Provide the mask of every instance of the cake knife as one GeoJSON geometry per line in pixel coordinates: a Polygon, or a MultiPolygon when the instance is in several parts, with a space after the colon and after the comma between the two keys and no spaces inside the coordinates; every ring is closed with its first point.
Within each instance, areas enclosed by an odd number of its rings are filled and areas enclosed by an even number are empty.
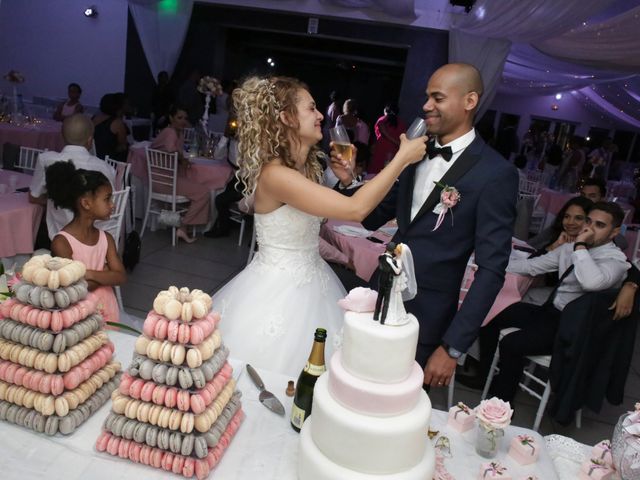
{"type": "Polygon", "coordinates": [[[247,364],[246,367],[248,374],[253,382],[260,391],[259,400],[262,404],[270,410],[282,416],[285,416],[285,410],[283,405],[278,398],[276,398],[274,394],[266,390],[262,380],[255,369],[251,365],[247,364]]]}

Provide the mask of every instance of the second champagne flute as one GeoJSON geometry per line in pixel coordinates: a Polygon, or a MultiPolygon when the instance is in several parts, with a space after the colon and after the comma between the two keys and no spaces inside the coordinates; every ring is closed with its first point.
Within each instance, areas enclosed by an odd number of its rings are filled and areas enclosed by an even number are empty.
{"type": "Polygon", "coordinates": [[[351,144],[346,128],[341,125],[329,129],[330,138],[333,143],[336,150],[341,156],[343,160],[349,164],[348,168],[353,178],[355,179],[355,175],[351,166],[352,154],[353,152],[351,144]]]}
{"type": "Polygon", "coordinates": [[[406,137],[409,139],[413,139],[426,134],[427,132],[427,126],[424,118],[416,117],[406,132],[406,137]]]}

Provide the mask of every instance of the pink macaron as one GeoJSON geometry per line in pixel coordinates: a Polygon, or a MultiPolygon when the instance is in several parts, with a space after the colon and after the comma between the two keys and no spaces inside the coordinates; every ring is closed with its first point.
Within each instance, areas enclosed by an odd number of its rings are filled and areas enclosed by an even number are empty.
{"type": "Polygon", "coordinates": [[[163,451],[159,449],[154,448],[151,454],[150,461],[151,461],[151,465],[156,468],[161,468],[162,464],[163,451]]]}
{"type": "Polygon", "coordinates": [[[129,374],[125,372],[122,376],[120,381],[119,390],[123,395],[128,395],[129,393],[129,388],[134,379],[129,374]]]}
{"type": "Polygon", "coordinates": [[[194,394],[193,396],[192,394],[190,401],[191,409],[195,414],[199,414],[203,412],[205,410],[206,406],[205,402],[201,394],[194,394]]]}
{"type": "Polygon", "coordinates": [[[164,399],[166,392],[167,388],[166,387],[162,385],[157,385],[153,392],[152,399],[153,403],[157,405],[163,405],[164,403],[164,399]]]}
{"type": "Polygon", "coordinates": [[[180,455],[175,455],[173,461],[172,472],[176,474],[182,474],[183,469],[185,461],[185,457],[184,457],[180,455]]]}
{"type": "Polygon", "coordinates": [[[121,440],[118,447],[118,455],[119,457],[124,459],[128,458],[128,452],[131,441],[126,439],[121,439],[121,440]]]}
{"type": "Polygon", "coordinates": [[[177,406],[179,410],[184,411],[188,411],[190,407],[190,395],[189,391],[184,390],[180,390],[178,393],[177,398],[177,406]]]}
{"type": "Polygon", "coordinates": [[[140,455],[142,446],[138,443],[132,441],[129,447],[129,450],[128,455],[131,460],[137,463],[140,463],[140,455]]]}
{"type": "Polygon", "coordinates": [[[193,458],[187,458],[186,457],[184,467],[183,465],[182,475],[189,478],[193,476],[194,474],[195,466],[195,462],[193,458]]]}
{"type": "Polygon", "coordinates": [[[177,403],[178,393],[178,389],[177,389],[173,387],[172,388],[168,388],[166,393],[165,395],[164,402],[165,406],[170,407],[168,408],[173,408],[175,407],[177,403]]]}
{"type": "Polygon", "coordinates": [[[134,398],[138,399],[141,397],[141,393],[144,386],[145,382],[144,380],[138,378],[131,383],[129,390],[129,394],[134,398]]]}
{"type": "Polygon", "coordinates": [[[172,469],[174,458],[174,454],[170,452],[165,452],[165,453],[162,460],[162,468],[166,471],[171,471],[172,469]]]}
{"type": "Polygon", "coordinates": [[[144,322],[143,327],[143,333],[149,337],[152,337],[154,333],[155,329],[155,327],[158,321],[158,317],[152,315],[148,315],[144,322]]]}
{"type": "Polygon", "coordinates": [[[51,330],[57,333],[61,331],[64,327],[62,316],[59,312],[53,312],[51,317],[51,321],[50,326],[51,330]]]}
{"type": "Polygon", "coordinates": [[[112,455],[116,456],[118,453],[118,448],[120,443],[120,439],[119,437],[111,436],[107,444],[107,452],[112,455]]]}
{"type": "Polygon", "coordinates": [[[99,452],[103,452],[106,451],[108,443],[110,436],[110,434],[104,431],[99,435],[99,436],[97,440],[96,441],[96,448],[99,452]]]}
{"type": "Polygon", "coordinates": [[[140,399],[146,402],[150,402],[153,396],[153,391],[155,390],[156,386],[153,382],[149,381],[144,383],[144,385],[140,393],[140,399]]]}
{"type": "Polygon", "coordinates": [[[189,331],[190,329],[190,341],[193,345],[197,345],[203,342],[205,337],[205,333],[202,328],[200,324],[190,325],[189,331]]]}
{"type": "Polygon", "coordinates": [[[151,463],[151,457],[152,449],[150,446],[146,445],[142,445],[142,447],[140,451],[140,462],[146,465],[150,465],[151,463]]]}
{"type": "Polygon", "coordinates": [[[169,341],[174,343],[179,341],[180,336],[179,335],[179,323],[176,321],[170,321],[169,323],[168,321],[167,334],[167,338],[169,341]]]}

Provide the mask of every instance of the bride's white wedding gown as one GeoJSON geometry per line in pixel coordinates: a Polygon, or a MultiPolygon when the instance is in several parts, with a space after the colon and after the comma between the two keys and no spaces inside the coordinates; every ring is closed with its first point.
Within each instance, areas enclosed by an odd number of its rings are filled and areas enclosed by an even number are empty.
{"type": "Polygon", "coordinates": [[[258,251],[249,265],[213,296],[214,309],[220,311],[222,318],[219,328],[224,342],[229,348],[232,357],[240,359],[257,367],[287,374],[295,378],[304,367],[311,349],[315,329],[321,327],[327,330],[325,357],[327,361],[340,342],[343,319],[343,312],[336,302],[346,294],[338,278],[319,254],[318,239],[321,220],[287,205],[267,214],[254,214],[258,251]]]}

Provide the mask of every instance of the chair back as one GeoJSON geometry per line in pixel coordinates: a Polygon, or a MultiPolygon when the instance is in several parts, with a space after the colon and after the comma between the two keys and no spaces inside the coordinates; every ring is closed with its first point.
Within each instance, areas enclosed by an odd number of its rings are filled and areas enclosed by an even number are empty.
{"type": "Polygon", "coordinates": [[[114,203],[114,210],[110,218],[99,227],[105,231],[111,234],[115,241],[118,247],[120,244],[120,237],[122,233],[122,228],[125,217],[125,213],[130,191],[130,187],[127,187],[122,190],[117,190],[112,193],[112,199],[114,203]]]}
{"type": "Polygon", "coordinates": [[[187,145],[193,143],[195,139],[195,128],[191,127],[187,128],[183,128],[183,134],[184,144],[187,145]]]}
{"type": "Polygon", "coordinates": [[[526,175],[527,179],[527,180],[540,183],[543,177],[543,172],[538,170],[529,170],[526,175]]]}
{"type": "Polygon", "coordinates": [[[40,149],[20,146],[19,157],[15,167],[19,168],[25,173],[32,174],[34,172],[39,154],[46,150],[40,149]]]}
{"type": "Polygon", "coordinates": [[[474,275],[478,268],[478,265],[474,263],[474,253],[469,257],[461,285],[458,303],[458,308],[460,308],[468,291],[469,291],[470,287],[473,282],[474,275]]]}
{"type": "Polygon", "coordinates": [[[522,195],[537,195],[540,190],[540,183],[536,181],[529,180],[529,179],[521,175],[519,182],[519,193],[522,197],[522,195]]]}
{"type": "Polygon", "coordinates": [[[169,187],[175,204],[178,157],[178,152],[169,153],[159,150],[148,148],[145,149],[146,153],[148,176],[149,193],[151,196],[154,192],[158,192],[158,187],[169,187]]]}
{"type": "Polygon", "coordinates": [[[112,167],[115,171],[115,190],[122,190],[126,187],[130,187],[131,183],[130,174],[131,164],[117,161],[112,159],[107,155],[105,158],[105,162],[112,167]]]}

